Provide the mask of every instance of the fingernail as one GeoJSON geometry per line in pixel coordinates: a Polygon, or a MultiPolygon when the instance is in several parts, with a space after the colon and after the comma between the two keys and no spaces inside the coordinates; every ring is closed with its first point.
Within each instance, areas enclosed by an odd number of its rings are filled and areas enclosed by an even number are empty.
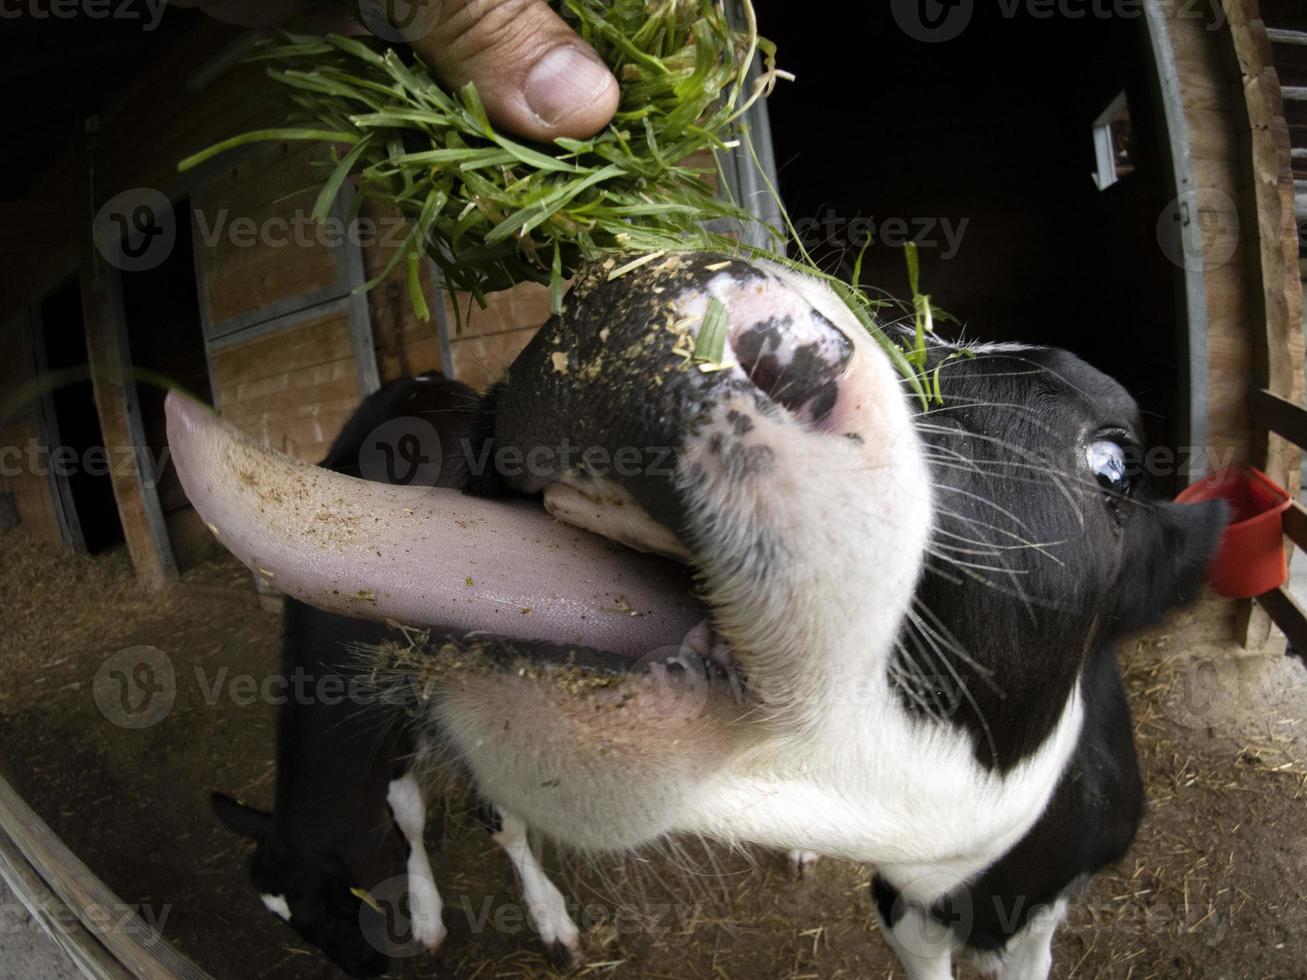
{"type": "Polygon", "coordinates": [[[615,82],[607,68],[589,53],[572,45],[565,44],[551,50],[534,65],[527,77],[524,95],[528,106],[544,123],[555,123],[579,109],[592,103],[615,82]]]}

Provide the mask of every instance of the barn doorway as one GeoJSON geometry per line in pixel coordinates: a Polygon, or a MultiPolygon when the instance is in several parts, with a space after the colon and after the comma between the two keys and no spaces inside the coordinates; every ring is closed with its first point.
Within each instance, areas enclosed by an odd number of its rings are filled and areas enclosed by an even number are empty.
{"type": "Polygon", "coordinates": [[[1064,346],[1122,382],[1140,402],[1151,444],[1175,449],[1178,465],[1159,475],[1160,491],[1173,491],[1185,483],[1178,458],[1188,433],[1188,326],[1182,282],[1184,258],[1168,245],[1177,194],[1156,67],[1142,5],[1062,4],[1082,8],[1081,16],[1049,16],[1048,3],[870,4],[840,10],[840,30],[816,27],[806,5],[763,1],[758,15],[762,31],[779,42],[779,64],[797,75],[800,85],[779,84],[769,104],[780,190],[803,241],[823,268],[848,274],[867,234],[874,237],[863,263],[863,282],[906,297],[904,240],[918,243],[923,293],[961,322],[940,329],[976,342],[1003,340],[1064,346]],[[933,6],[940,18],[927,24],[902,23],[914,10],[924,19],[933,6]]]}
{"type": "Polygon", "coordinates": [[[213,403],[196,282],[189,199],[174,202],[176,239],[165,259],[151,269],[119,272],[124,320],[140,422],[140,433],[151,464],[149,473],[179,572],[198,563],[214,553],[216,543],[186,497],[167,448],[164,400],[169,386],[176,386],[208,404],[213,403]]]}
{"type": "Polygon", "coordinates": [[[48,475],[60,530],[66,544],[78,551],[96,554],[125,540],[111,481],[114,447],[105,447],[91,379],[79,279],[74,275],[63,282],[38,303],[33,316],[38,375],[42,392],[41,428],[48,475]]]}

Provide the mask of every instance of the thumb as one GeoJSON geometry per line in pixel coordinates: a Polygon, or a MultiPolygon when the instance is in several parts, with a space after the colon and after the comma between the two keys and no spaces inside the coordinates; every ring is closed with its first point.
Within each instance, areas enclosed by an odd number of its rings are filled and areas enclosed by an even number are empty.
{"type": "Polygon", "coordinates": [[[434,0],[437,5],[432,29],[412,44],[419,56],[434,68],[444,83],[456,88],[473,81],[493,123],[518,135],[546,143],[560,136],[585,138],[607,125],[616,109],[619,96],[617,81],[598,57],[543,0],[434,0]]]}

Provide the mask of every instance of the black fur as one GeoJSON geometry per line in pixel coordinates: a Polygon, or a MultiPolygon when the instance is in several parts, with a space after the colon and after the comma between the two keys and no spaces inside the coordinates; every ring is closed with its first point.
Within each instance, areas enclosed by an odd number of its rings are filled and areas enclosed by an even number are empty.
{"type": "MultiPolygon", "coordinates": [[[[1003,774],[1031,756],[1048,739],[1076,684],[1085,707],[1085,722],[1074,756],[1040,818],[1022,840],[974,881],[924,911],[973,951],[1000,952],[1037,909],[1071,893],[1092,874],[1125,855],[1145,810],[1128,702],[1114,653],[1117,643],[1196,594],[1227,519],[1223,503],[1183,506],[1151,498],[1143,472],[1124,490],[1102,488],[1087,467],[1085,446],[1098,438],[1118,439],[1137,456],[1140,427],[1135,403],[1118,384],[1066,352],[1047,349],[981,352],[972,358],[944,360],[951,351],[943,346],[932,353],[941,370],[943,404],[918,415],[918,427],[931,454],[938,515],[934,544],[988,550],[983,557],[960,551],[944,552],[991,569],[964,569],[940,555],[931,556],[917,596],[923,621],[905,626],[904,653],[893,666],[906,704],[935,723],[958,726],[970,733],[978,762],[1003,774]],[[957,645],[967,656],[932,653],[928,635],[957,645]],[[1041,548],[1012,547],[1025,540],[1041,548]]],[[[906,908],[895,883],[877,874],[871,892],[881,918],[892,926],[906,908]]]]}
{"type": "MultiPolygon", "coordinates": [[[[930,558],[915,600],[923,621],[908,625],[895,671],[909,705],[969,731],[979,763],[1004,774],[1029,757],[1051,733],[1087,656],[1111,649],[1123,636],[1145,626],[1194,593],[1224,525],[1224,505],[1182,506],[1151,499],[1146,474],[1139,474],[1128,494],[1105,493],[1087,467],[1085,446],[1099,437],[1119,440],[1137,456],[1141,437],[1136,404],[1120,385],[1065,351],[1033,348],[950,360],[940,370],[943,403],[918,416],[917,424],[931,458],[937,517],[930,558]],[[968,657],[941,657],[936,649],[955,640],[968,657]],[[939,703],[919,696],[922,691],[939,693],[939,703]]],[[[937,364],[949,351],[936,352],[937,364]]]]}
{"type": "MultiPolygon", "coordinates": [[[[257,842],[248,870],[258,892],[285,896],[292,914],[290,925],[350,976],[369,977],[385,973],[390,961],[366,937],[387,935],[381,915],[350,891],[355,888],[369,890],[395,873],[387,796],[390,782],[405,773],[414,750],[403,707],[381,701],[348,697],[349,684],[361,681],[355,644],[374,645],[394,636],[386,626],[325,612],[287,597],[283,617],[282,672],[289,698],[278,709],[274,813],[263,813],[215,792],[212,801],[215,813],[228,828],[257,842]]],[[[460,486],[465,478],[461,440],[468,437],[478,397],[466,386],[432,374],[388,383],[363,402],[336,439],[321,466],[347,475],[364,476],[359,457],[370,434],[385,421],[406,417],[424,418],[437,430],[443,454],[438,486],[460,486]]]]}

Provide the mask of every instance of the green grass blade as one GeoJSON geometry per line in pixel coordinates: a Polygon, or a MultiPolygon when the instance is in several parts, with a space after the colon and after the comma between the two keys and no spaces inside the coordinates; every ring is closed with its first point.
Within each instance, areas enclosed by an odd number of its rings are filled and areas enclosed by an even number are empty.
{"type": "Polygon", "coordinates": [[[182,160],[178,165],[179,172],[185,172],[224,152],[254,143],[290,140],[302,140],[356,144],[361,138],[357,132],[311,129],[285,128],[257,130],[238,135],[222,141],[182,160]]]}

